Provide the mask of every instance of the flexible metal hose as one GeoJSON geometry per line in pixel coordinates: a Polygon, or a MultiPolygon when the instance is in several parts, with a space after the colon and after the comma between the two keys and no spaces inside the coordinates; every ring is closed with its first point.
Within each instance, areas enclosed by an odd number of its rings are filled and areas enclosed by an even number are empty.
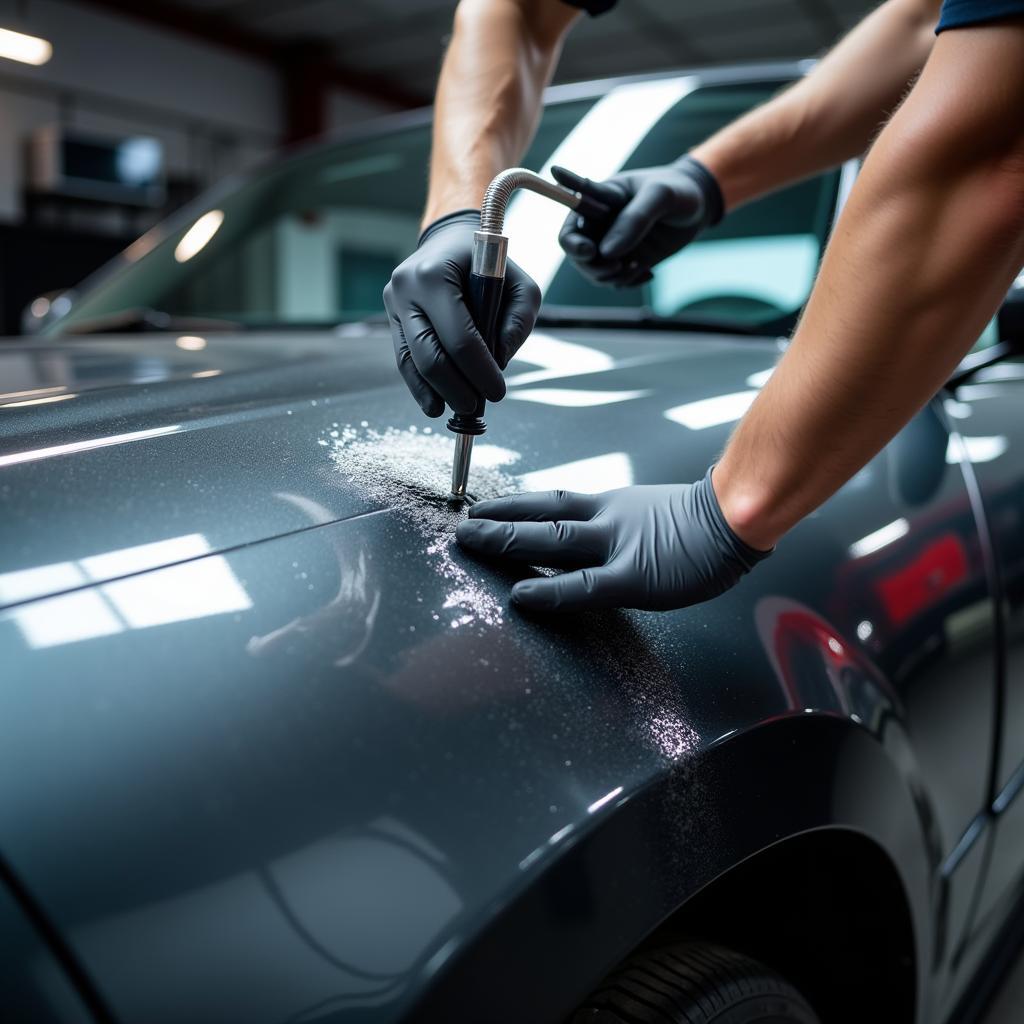
{"type": "Polygon", "coordinates": [[[487,187],[482,204],[480,226],[481,231],[499,234],[503,232],[504,220],[508,203],[516,190],[522,188],[535,192],[565,206],[575,209],[580,201],[580,195],[548,180],[525,168],[515,167],[504,170],[498,174],[487,187]]]}

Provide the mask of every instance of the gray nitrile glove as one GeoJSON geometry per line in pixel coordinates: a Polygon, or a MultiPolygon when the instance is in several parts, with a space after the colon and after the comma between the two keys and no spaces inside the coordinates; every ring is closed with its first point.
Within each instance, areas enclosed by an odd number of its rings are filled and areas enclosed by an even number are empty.
{"type": "Polygon", "coordinates": [[[612,222],[595,224],[573,212],[567,218],[558,237],[562,248],[585,276],[599,283],[622,287],[638,286],[651,279],[654,266],[689,243],[705,228],[721,221],[724,209],[722,193],[713,174],[694,158],[686,156],[671,165],[621,172],[602,182],[593,182],[561,167],[552,167],[552,175],[564,186],[592,197],[619,211],[612,222]]]}
{"type": "Polygon", "coordinates": [[[382,295],[389,320],[398,368],[414,398],[428,416],[437,417],[443,414],[446,402],[455,412],[473,412],[479,395],[491,401],[500,401],[506,393],[502,370],[531,332],[542,299],[536,283],[512,261],[508,261],[493,357],[476,327],[464,298],[470,271],[474,231],[479,230],[479,211],[465,209],[438,219],[425,229],[414,252],[396,268],[382,295]]]}
{"type": "Polygon", "coordinates": [[[569,570],[558,576],[517,581],[512,590],[512,600],[526,608],[546,610],[622,607],[655,610],[682,608],[715,597],[735,585],[755,564],[772,553],[753,549],[734,534],[724,518],[712,486],[710,469],[703,479],[691,485],[635,486],[592,495],[560,491],[529,493],[475,503],[469,510],[470,518],[459,523],[455,535],[462,546],[480,555],[511,558],[527,564],[569,570]]]}

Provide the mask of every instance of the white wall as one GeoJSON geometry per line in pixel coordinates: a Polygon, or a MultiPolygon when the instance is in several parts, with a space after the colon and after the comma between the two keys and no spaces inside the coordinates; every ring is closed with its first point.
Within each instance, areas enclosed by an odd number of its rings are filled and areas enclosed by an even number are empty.
{"type": "MultiPolygon", "coordinates": [[[[24,25],[15,22],[11,1],[0,2],[0,25],[21,29],[51,40],[54,50],[51,61],[39,69],[0,59],[0,221],[20,220],[24,141],[37,126],[62,121],[74,127],[107,134],[148,134],[163,140],[170,174],[196,177],[206,186],[272,152],[284,132],[280,78],[271,64],[97,8],[54,0],[31,0],[24,25]]],[[[331,128],[378,113],[378,106],[361,98],[338,93],[330,103],[331,128]]]]}

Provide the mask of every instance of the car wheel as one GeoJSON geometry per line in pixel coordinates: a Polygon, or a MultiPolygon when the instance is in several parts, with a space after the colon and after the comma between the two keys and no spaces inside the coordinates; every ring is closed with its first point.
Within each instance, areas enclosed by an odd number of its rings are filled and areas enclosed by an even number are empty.
{"type": "Polygon", "coordinates": [[[818,1018],[803,997],[781,976],[747,956],[714,945],[688,942],[635,954],[609,975],[574,1014],[569,1024],[819,1024],[818,1018]]]}

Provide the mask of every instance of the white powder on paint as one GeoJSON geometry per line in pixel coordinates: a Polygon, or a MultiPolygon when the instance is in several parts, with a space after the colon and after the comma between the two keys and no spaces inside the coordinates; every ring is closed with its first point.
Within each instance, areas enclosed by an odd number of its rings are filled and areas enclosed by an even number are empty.
{"type": "MultiPolygon", "coordinates": [[[[448,500],[455,440],[449,436],[413,426],[404,431],[391,427],[379,432],[363,423],[358,427],[348,425],[330,431],[328,440],[332,460],[340,473],[366,496],[398,512],[423,540],[423,552],[449,587],[441,609],[454,629],[477,622],[493,626],[503,622],[504,604],[480,577],[451,556],[456,524],[465,516],[466,506],[448,500]]],[[[503,468],[519,460],[519,453],[477,441],[474,447],[470,489],[475,498],[497,497],[518,490],[518,479],[503,468]]]]}

